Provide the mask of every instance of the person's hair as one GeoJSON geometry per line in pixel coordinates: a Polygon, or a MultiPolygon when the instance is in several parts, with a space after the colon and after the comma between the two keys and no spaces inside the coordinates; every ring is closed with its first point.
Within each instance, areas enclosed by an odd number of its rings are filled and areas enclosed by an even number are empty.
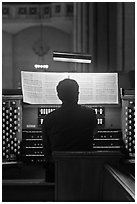
{"type": "Polygon", "coordinates": [[[58,95],[59,99],[63,102],[68,102],[68,103],[72,102],[76,102],[78,101],[79,87],[78,83],[75,80],[71,79],[67,79],[69,78],[65,79],[59,82],[56,88],[57,90],[58,95]]]}

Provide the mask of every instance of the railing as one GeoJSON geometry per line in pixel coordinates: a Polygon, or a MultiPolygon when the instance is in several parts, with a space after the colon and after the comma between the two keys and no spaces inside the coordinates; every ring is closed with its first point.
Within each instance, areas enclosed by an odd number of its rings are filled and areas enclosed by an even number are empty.
{"type": "Polygon", "coordinates": [[[105,165],[105,170],[103,186],[103,201],[110,202],[124,202],[131,201],[131,202],[135,201],[135,180],[134,176],[127,173],[125,168],[125,172],[119,170],[109,165],[105,165]]]}

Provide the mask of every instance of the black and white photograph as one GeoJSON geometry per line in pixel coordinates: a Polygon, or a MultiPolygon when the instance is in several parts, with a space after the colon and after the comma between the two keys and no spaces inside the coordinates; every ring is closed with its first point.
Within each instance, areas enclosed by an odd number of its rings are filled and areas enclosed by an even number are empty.
{"type": "Polygon", "coordinates": [[[1,108],[2,114],[2,137],[1,141],[2,147],[1,151],[2,159],[2,202],[135,202],[135,2],[89,1],[62,1],[58,2],[36,1],[1,1],[2,23],[2,89],[2,104],[1,108]]]}

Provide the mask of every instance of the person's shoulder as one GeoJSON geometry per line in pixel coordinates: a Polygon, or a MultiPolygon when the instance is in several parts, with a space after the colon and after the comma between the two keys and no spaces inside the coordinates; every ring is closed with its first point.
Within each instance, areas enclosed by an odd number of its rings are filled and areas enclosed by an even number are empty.
{"type": "Polygon", "coordinates": [[[46,124],[46,127],[52,123],[53,123],[53,121],[57,120],[58,116],[59,118],[59,111],[60,113],[59,109],[61,109],[59,108],[55,110],[54,110],[46,115],[43,119],[43,128],[46,124]]]}
{"type": "Polygon", "coordinates": [[[54,110],[47,114],[46,117],[49,118],[53,117],[58,114],[58,113],[60,110],[60,108],[58,108],[54,110]]]}
{"type": "Polygon", "coordinates": [[[84,111],[91,112],[89,111],[94,112],[93,108],[88,106],[83,105],[79,105],[80,109],[84,111]]]}
{"type": "Polygon", "coordinates": [[[83,105],[80,105],[81,112],[84,114],[91,116],[91,115],[94,116],[96,115],[94,109],[92,107],[83,105]]]}

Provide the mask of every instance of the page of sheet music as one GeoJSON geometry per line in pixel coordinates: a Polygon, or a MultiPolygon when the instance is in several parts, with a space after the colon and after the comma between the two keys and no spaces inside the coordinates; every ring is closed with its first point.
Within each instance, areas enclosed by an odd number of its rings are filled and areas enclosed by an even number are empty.
{"type": "Polygon", "coordinates": [[[118,78],[117,73],[72,73],[69,77],[75,79],[78,83],[80,87],[80,94],[79,99],[81,104],[118,104],[118,78]]]}
{"type": "Polygon", "coordinates": [[[48,72],[44,73],[40,72],[26,72],[22,71],[21,74],[22,83],[23,99],[24,102],[32,104],[59,104],[62,102],[58,99],[56,91],[56,87],[59,81],[68,78],[74,79],[78,82],[79,86],[79,104],[118,104],[118,78],[117,73],[56,73],[48,72]]]}

